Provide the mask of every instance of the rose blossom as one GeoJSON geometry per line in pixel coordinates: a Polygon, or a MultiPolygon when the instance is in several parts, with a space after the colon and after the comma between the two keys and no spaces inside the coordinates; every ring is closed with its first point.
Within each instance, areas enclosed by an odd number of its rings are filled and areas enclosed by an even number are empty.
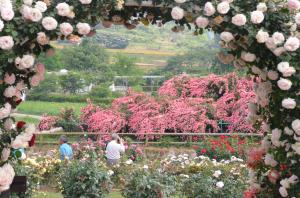
{"type": "Polygon", "coordinates": [[[2,8],[1,7],[0,13],[1,11],[1,16],[4,21],[9,21],[13,19],[14,15],[14,11],[12,9],[2,8]]]}
{"type": "Polygon", "coordinates": [[[300,7],[300,2],[297,0],[288,0],[287,5],[288,5],[288,9],[293,11],[294,10],[298,10],[300,7]]]}
{"type": "Polygon", "coordinates": [[[297,25],[300,25],[300,13],[297,13],[295,16],[295,21],[297,25]]]}
{"type": "Polygon", "coordinates": [[[38,75],[34,75],[30,80],[30,84],[33,88],[34,87],[38,86],[41,80],[40,76],[38,75]]]}
{"type": "Polygon", "coordinates": [[[217,11],[221,14],[227,14],[229,12],[230,8],[230,6],[228,2],[224,1],[220,3],[217,5],[217,11]]]}
{"type": "Polygon", "coordinates": [[[4,82],[7,84],[11,85],[15,82],[16,78],[14,74],[9,75],[7,72],[4,77],[4,82]]]}
{"type": "Polygon", "coordinates": [[[233,34],[230,32],[223,32],[220,34],[220,38],[224,41],[228,43],[229,42],[233,40],[234,38],[233,34]]]}
{"type": "Polygon", "coordinates": [[[17,91],[15,87],[14,86],[10,86],[6,88],[3,94],[5,97],[10,98],[16,95],[16,91],[17,91]]]}
{"type": "Polygon", "coordinates": [[[91,28],[89,24],[87,23],[78,23],[76,27],[77,27],[78,31],[78,33],[82,35],[86,35],[89,34],[90,30],[91,32],[91,28]]]}
{"type": "Polygon", "coordinates": [[[7,161],[10,155],[10,149],[8,148],[3,148],[1,156],[1,161],[5,161],[3,162],[7,161]]]}
{"type": "Polygon", "coordinates": [[[35,59],[34,58],[32,55],[23,55],[23,57],[21,58],[17,57],[19,58],[16,58],[15,63],[17,67],[17,68],[22,69],[27,69],[31,68],[34,64],[35,59]]]}
{"type": "Polygon", "coordinates": [[[212,3],[211,2],[207,2],[204,7],[204,14],[207,16],[211,16],[215,14],[216,10],[212,3]]]}
{"type": "Polygon", "coordinates": [[[33,0],[23,0],[23,3],[26,5],[31,6],[33,2],[33,0]]]}
{"type": "Polygon", "coordinates": [[[10,118],[6,119],[5,118],[4,125],[4,129],[8,131],[12,129],[14,123],[12,119],[10,118]]]}
{"type": "Polygon", "coordinates": [[[264,19],[264,15],[262,11],[254,11],[252,12],[251,13],[251,22],[255,24],[258,24],[262,23],[264,19]]]}
{"type": "Polygon", "coordinates": [[[282,133],[282,130],[281,130],[277,128],[275,129],[273,129],[272,132],[271,140],[273,145],[277,147],[281,146],[280,138],[282,133]]]}
{"type": "Polygon", "coordinates": [[[278,171],[273,169],[274,170],[269,171],[268,176],[269,181],[274,184],[276,184],[277,180],[279,179],[280,175],[278,171]]]}
{"type": "Polygon", "coordinates": [[[181,8],[177,6],[173,8],[171,12],[171,15],[174,20],[181,20],[184,16],[184,10],[181,8]]]}
{"type": "Polygon", "coordinates": [[[70,6],[66,3],[58,3],[56,7],[58,15],[63,16],[68,16],[71,11],[71,10],[70,6]]]}
{"type": "Polygon", "coordinates": [[[52,17],[45,17],[44,19],[43,17],[42,24],[45,29],[51,31],[49,30],[54,30],[56,29],[58,24],[56,20],[52,17]]]}
{"type": "Polygon", "coordinates": [[[277,48],[272,51],[274,55],[279,56],[280,56],[285,52],[286,52],[285,48],[283,47],[279,47],[277,48]]]}
{"type": "Polygon", "coordinates": [[[277,67],[278,71],[280,71],[283,75],[285,77],[289,77],[296,73],[296,71],[294,67],[290,67],[289,63],[287,62],[283,62],[279,63],[277,67]]]}
{"type": "Polygon", "coordinates": [[[0,166],[0,192],[2,192],[8,190],[14,178],[15,174],[14,170],[12,166],[9,164],[8,163],[4,164],[1,168],[0,166]]]}
{"type": "Polygon", "coordinates": [[[288,51],[295,51],[299,48],[300,44],[299,39],[296,37],[290,37],[286,42],[284,45],[284,48],[288,51]]]}
{"type": "Polygon", "coordinates": [[[246,16],[243,14],[238,14],[233,17],[232,18],[232,23],[238,26],[242,26],[246,24],[247,20],[246,16]]]}
{"type": "Polygon", "coordinates": [[[275,161],[273,155],[269,154],[266,154],[265,159],[266,160],[264,160],[266,165],[268,165],[272,167],[275,167],[278,163],[276,160],[275,161]]]}
{"type": "Polygon", "coordinates": [[[287,197],[288,196],[288,192],[287,192],[286,188],[285,188],[281,186],[279,189],[279,192],[282,197],[287,197]]]}
{"type": "Polygon", "coordinates": [[[278,72],[271,70],[269,71],[268,71],[267,75],[270,80],[277,80],[279,76],[278,72]]]}
{"type": "Polygon", "coordinates": [[[294,134],[294,131],[289,128],[290,127],[285,127],[284,129],[284,133],[287,135],[291,135],[290,136],[294,134]]]}
{"type": "Polygon", "coordinates": [[[268,49],[273,50],[277,48],[277,46],[274,41],[272,37],[269,37],[266,42],[265,44],[268,49]]]}
{"type": "Polygon", "coordinates": [[[89,4],[93,1],[91,0],[78,0],[82,3],[80,4],[89,4]]]}
{"type": "Polygon", "coordinates": [[[254,54],[247,52],[243,51],[241,54],[241,58],[245,61],[247,62],[251,62],[255,61],[256,57],[255,54],[254,54]]]}
{"type": "Polygon", "coordinates": [[[259,3],[257,6],[257,10],[262,12],[266,12],[268,8],[267,7],[266,3],[259,3]]]}
{"type": "Polygon", "coordinates": [[[288,182],[291,184],[295,184],[298,183],[299,180],[297,176],[295,175],[293,175],[288,178],[288,182]]]}
{"type": "Polygon", "coordinates": [[[209,22],[209,20],[205,17],[203,17],[199,16],[199,18],[198,16],[195,22],[196,24],[199,28],[206,28],[208,26],[209,22]]]}
{"type": "Polygon", "coordinates": [[[0,108],[0,119],[4,119],[4,118],[8,117],[11,111],[11,105],[9,103],[5,103],[4,106],[5,107],[0,108]]]}
{"type": "Polygon", "coordinates": [[[300,120],[298,119],[297,119],[293,121],[292,124],[292,128],[298,136],[299,134],[300,136],[300,120]]]}
{"type": "Polygon", "coordinates": [[[49,39],[44,32],[41,32],[37,33],[37,42],[41,45],[45,45],[49,44],[49,39]]]}
{"type": "Polygon", "coordinates": [[[35,9],[36,7],[39,11],[40,9],[40,12],[45,12],[47,9],[47,4],[42,1],[37,1],[35,5],[35,9]]]}
{"type": "Polygon", "coordinates": [[[268,40],[269,36],[268,32],[262,31],[264,30],[259,30],[259,31],[256,36],[256,39],[258,43],[264,43],[268,40]]]}
{"type": "Polygon", "coordinates": [[[186,2],[186,0],[175,0],[175,2],[181,4],[186,2]]]}
{"type": "Polygon", "coordinates": [[[285,40],[285,38],[283,34],[279,32],[275,32],[272,36],[273,40],[276,45],[278,45],[282,44],[285,40]]]}
{"type": "Polygon", "coordinates": [[[42,14],[40,10],[36,8],[31,8],[30,19],[31,21],[36,22],[40,21],[42,18],[42,14]]]}
{"type": "Polygon", "coordinates": [[[38,63],[35,68],[36,72],[40,75],[44,75],[45,71],[45,67],[44,64],[40,63],[38,63]]]}
{"type": "Polygon", "coordinates": [[[3,50],[8,50],[12,49],[13,45],[14,47],[14,42],[12,37],[10,36],[3,36],[1,37],[0,38],[0,48],[3,50]]]}
{"type": "Polygon", "coordinates": [[[4,27],[4,24],[2,20],[0,18],[0,31],[1,33],[4,27]]]}
{"type": "Polygon", "coordinates": [[[69,23],[64,23],[60,24],[60,30],[62,34],[66,36],[70,35],[73,31],[73,28],[71,24],[69,23]]]}
{"type": "Polygon", "coordinates": [[[217,188],[223,188],[224,187],[224,183],[221,181],[216,183],[217,188]]]}
{"type": "Polygon", "coordinates": [[[282,78],[279,78],[281,79],[277,81],[277,83],[278,87],[282,90],[286,90],[285,91],[290,89],[292,85],[292,82],[290,80],[282,78]]]}
{"type": "Polygon", "coordinates": [[[289,98],[287,98],[282,101],[282,106],[287,109],[294,109],[296,107],[296,103],[295,99],[289,98]]]}

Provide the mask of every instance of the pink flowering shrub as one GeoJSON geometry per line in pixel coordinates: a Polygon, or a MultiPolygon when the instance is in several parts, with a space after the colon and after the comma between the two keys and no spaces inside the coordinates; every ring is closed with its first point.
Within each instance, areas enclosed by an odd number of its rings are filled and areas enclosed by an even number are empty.
{"type": "Polygon", "coordinates": [[[40,131],[49,130],[54,127],[58,119],[58,117],[54,116],[43,115],[38,126],[38,127],[40,131]]]}

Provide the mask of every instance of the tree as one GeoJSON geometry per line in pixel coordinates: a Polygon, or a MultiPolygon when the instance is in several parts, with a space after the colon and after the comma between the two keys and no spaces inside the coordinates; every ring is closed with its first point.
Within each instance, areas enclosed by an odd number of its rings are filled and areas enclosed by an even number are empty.
{"type": "Polygon", "coordinates": [[[85,85],[85,81],[84,80],[79,73],[70,73],[70,74],[62,76],[61,76],[59,81],[62,88],[64,92],[65,92],[69,93],[74,94],[78,92],[78,90],[83,89],[85,85]]]}

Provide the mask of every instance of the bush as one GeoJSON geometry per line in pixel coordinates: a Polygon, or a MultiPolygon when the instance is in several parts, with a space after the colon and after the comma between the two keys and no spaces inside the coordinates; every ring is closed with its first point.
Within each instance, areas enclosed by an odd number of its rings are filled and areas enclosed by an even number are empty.
{"type": "Polygon", "coordinates": [[[76,117],[74,109],[70,108],[63,108],[55,125],[55,126],[60,127],[61,127],[67,132],[78,132],[82,131],[81,127],[80,126],[79,119],[76,117]]]}
{"type": "Polygon", "coordinates": [[[156,172],[152,173],[150,171],[144,170],[137,170],[137,171],[133,173],[129,176],[128,181],[125,185],[122,194],[125,198],[130,198],[134,197],[143,198],[149,198],[166,197],[170,197],[176,193],[176,180],[174,176],[163,173],[156,172]]]}
{"type": "Polygon", "coordinates": [[[99,166],[96,162],[86,161],[73,161],[72,163],[62,169],[60,176],[61,185],[62,193],[65,198],[72,198],[76,197],[87,198],[103,198],[107,196],[111,188],[111,182],[110,178],[105,169],[99,166]]]}
{"type": "Polygon", "coordinates": [[[246,183],[242,180],[227,176],[223,178],[215,178],[207,175],[201,174],[196,174],[184,180],[181,191],[184,196],[188,198],[210,198],[214,197],[231,198],[239,198],[243,197],[243,193],[245,189],[246,183]],[[220,188],[217,187],[217,182],[221,181],[224,183],[224,187],[220,188]]]}

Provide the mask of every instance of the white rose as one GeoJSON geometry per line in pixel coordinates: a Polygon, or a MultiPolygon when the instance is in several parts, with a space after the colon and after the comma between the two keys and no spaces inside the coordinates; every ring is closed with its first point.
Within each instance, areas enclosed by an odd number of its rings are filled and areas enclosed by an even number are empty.
{"type": "Polygon", "coordinates": [[[64,23],[60,24],[60,30],[63,35],[66,36],[70,35],[73,31],[73,28],[71,24],[69,23],[64,23]]]}
{"type": "Polygon", "coordinates": [[[282,106],[287,109],[294,109],[296,107],[296,103],[295,99],[289,98],[287,98],[282,101],[282,106]]]}
{"type": "Polygon", "coordinates": [[[31,8],[30,16],[29,20],[34,21],[32,22],[37,22],[41,20],[43,16],[40,10],[36,8],[31,8]]]}
{"type": "Polygon", "coordinates": [[[1,161],[7,161],[10,155],[10,149],[8,148],[4,148],[2,151],[1,157],[1,161]]]}
{"type": "Polygon", "coordinates": [[[207,16],[211,16],[215,14],[216,10],[212,3],[211,2],[207,2],[204,7],[204,14],[207,16]]]}
{"type": "Polygon", "coordinates": [[[287,51],[295,51],[299,48],[300,44],[299,39],[296,37],[291,37],[285,42],[284,47],[287,51]]]}
{"type": "Polygon", "coordinates": [[[241,54],[241,57],[244,61],[249,62],[254,62],[256,59],[256,55],[248,52],[243,51],[241,54]]]}
{"type": "Polygon", "coordinates": [[[275,161],[273,155],[269,154],[266,154],[265,159],[266,160],[264,160],[266,165],[273,167],[275,167],[278,163],[276,160],[275,161]]]}
{"type": "Polygon", "coordinates": [[[36,7],[39,11],[40,9],[40,12],[45,12],[47,9],[47,4],[42,1],[37,1],[35,5],[35,9],[36,7]]]}
{"type": "Polygon", "coordinates": [[[184,10],[181,8],[177,6],[173,8],[171,12],[171,15],[174,20],[181,20],[184,16],[184,10]]]}
{"type": "Polygon", "coordinates": [[[223,173],[219,170],[215,171],[213,175],[214,177],[219,178],[219,176],[223,173]]]}
{"type": "Polygon", "coordinates": [[[175,2],[181,4],[186,2],[186,0],[175,0],[175,2]]]}
{"type": "Polygon", "coordinates": [[[278,45],[282,44],[285,40],[285,38],[283,34],[279,32],[275,32],[272,36],[273,40],[276,45],[278,45]]]}
{"type": "Polygon", "coordinates": [[[271,146],[271,143],[268,139],[268,137],[263,137],[265,138],[261,141],[261,145],[264,150],[268,150],[271,146]]]}
{"type": "Polygon", "coordinates": [[[0,166],[0,192],[2,192],[8,190],[14,178],[15,174],[14,170],[12,166],[9,164],[8,163],[4,164],[1,168],[0,166]]]}
{"type": "Polygon", "coordinates": [[[44,19],[43,17],[42,24],[45,29],[51,31],[49,30],[54,30],[56,29],[58,24],[56,20],[52,17],[45,17],[44,19]]]}
{"type": "Polygon", "coordinates": [[[288,192],[287,191],[285,188],[281,186],[279,189],[279,192],[282,197],[287,197],[288,196],[288,192]]]}
{"type": "Polygon", "coordinates": [[[33,0],[23,0],[23,3],[26,5],[31,6],[33,2],[33,0]]]}
{"type": "Polygon", "coordinates": [[[251,13],[251,22],[255,24],[258,24],[262,23],[264,19],[264,15],[262,11],[254,11],[252,12],[251,13]]]}
{"type": "Polygon", "coordinates": [[[0,48],[3,50],[11,50],[14,45],[14,42],[12,37],[10,36],[3,36],[1,37],[0,38],[0,48]]]}
{"type": "Polygon", "coordinates": [[[293,175],[288,178],[288,182],[291,184],[295,184],[298,183],[299,180],[297,176],[295,175],[293,175]]]}
{"type": "Polygon", "coordinates": [[[221,181],[216,183],[217,188],[223,188],[224,187],[224,183],[221,181]]]}
{"type": "Polygon", "coordinates": [[[68,16],[70,14],[71,10],[70,6],[66,3],[65,2],[63,3],[56,4],[58,5],[56,7],[58,15],[63,16],[68,16]]]}
{"type": "Polygon", "coordinates": [[[264,30],[259,30],[259,31],[256,36],[256,39],[258,43],[264,43],[268,40],[269,36],[268,32],[262,31],[264,30]]]}
{"type": "Polygon", "coordinates": [[[286,52],[285,48],[283,47],[279,47],[277,48],[272,51],[274,55],[279,56],[280,56],[285,52],[286,52]]]}
{"type": "Polygon", "coordinates": [[[23,55],[23,57],[21,58],[17,58],[15,61],[16,65],[18,69],[27,69],[31,68],[34,64],[35,60],[33,56],[31,55],[23,55]]]}
{"type": "Polygon", "coordinates": [[[293,135],[294,133],[295,132],[288,127],[285,127],[284,129],[284,133],[288,135],[293,135]]]}
{"type": "Polygon", "coordinates": [[[282,90],[286,90],[285,91],[290,89],[292,86],[292,82],[290,80],[282,78],[279,78],[281,79],[277,81],[277,83],[278,87],[282,90]]]}
{"type": "Polygon", "coordinates": [[[300,25],[300,13],[297,13],[295,16],[295,21],[297,25],[300,25]]]}
{"type": "Polygon", "coordinates": [[[14,11],[12,9],[2,8],[0,10],[2,19],[5,21],[11,21],[14,17],[14,11]]]}
{"type": "Polygon", "coordinates": [[[6,88],[3,94],[5,97],[10,98],[11,98],[16,95],[17,90],[16,89],[14,86],[10,86],[6,88]]]}
{"type": "Polygon", "coordinates": [[[246,16],[243,14],[238,14],[233,17],[232,18],[232,22],[233,24],[238,26],[242,26],[246,24],[247,20],[246,16]]]}
{"type": "Polygon", "coordinates": [[[286,177],[284,180],[283,178],[280,182],[280,183],[283,187],[287,189],[290,188],[290,183],[288,179],[286,177]]]}
{"type": "Polygon", "coordinates": [[[259,3],[257,6],[257,10],[262,12],[266,12],[268,8],[267,7],[266,3],[259,3]]]}
{"type": "Polygon", "coordinates": [[[11,112],[11,105],[9,103],[5,103],[4,106],[5,107],[0,108],[0,119],[3,119],[9,116],[11,112]]]}
{"type": "Polygon", "coordinates": [[[294,151],[299,155],[300,155],[300,142],[296,142],[295,144],[291,144],[293,145],[291,146],[294,151]]]}
{"type": "Polygon", "coordinates": [[[89,4],[93,1],[91,0],[78,0],[82,3],[80,4],[89,4]]]}
{"type": "Polygon", "coordinates": [[[277,48],[277,46],[274,41],[272,37],[270,37],[270,39],[269,37],[265,43],[266,47],[271,50],[273,50],[277,48]]]}
{"type": "Polygon", "coordinates": [[[228,2],[224,1],[220,3],[217,5],[217,11],[221,14],[227,14],[229,12],[230,8],[230,6],[228,2]]]}
{"type": "Polygon", "coordinates": [[[299,134],[300,136],[300,120],[298,119],[297,119],[293,121],[292,124],[292,128],[298,136],[299,134]]]}
{"type": "Polygon", "coordinates": [[[90,25],[87,23],[78,23],[76,27],[77,27],[78,31],[78,33],[82,35],[86,35],[90,33],[91,29],[90,25]]]}
{"type": "Polygon", "coordinates": [[[280,62],[277,66],[278,71],[282,73],[285,73],[290,66],[288,62],[280,62]]]}
{"type": "MultiPolygon", "coordinates": [[[[12,119],[8,118],[9,119],[5,119],[4,124],[4,128],[5,130],[10,131],[13,127],[14,122],[13,121],[12,119]]],[[[1,117],[0,119],[2,119],[1,117]]]]}
{"type": "Polygon", "coordinates": [[[195,22],[198,27],[202,28],[206,28],[208,26],[209,22],[209,21],[206,17],[202,17],[201,16],[197,17],[197,18],[195,22]]]}
{"type": "Polygon", "coordinates": [[[0,31],[1,33],[4,27],[4,24],[2,20],[0,18],[0,31]]]}
{"type": "Polygon", "coordinates": [[[267,75],[270,80],[276,80],[280,77],[279,76],[278,72],[271,70],[269,71],[268,71],[267,75]]]}
{"type": "Polygon", "coordinates": [[[282,132],[282,130],[275,128],[277,129],[272,130],[272,134],[271,138],[272,144],[276,146],[277,147],[281,146],[280,139],[282,132]]]}
{"type": "Polygon", "coordinates": [[[229,42],[233,40],[234,38],[233,34],[229,32],[223,32],[220,34],[220,38],[224,41],[228,43],[229,42]]]}

